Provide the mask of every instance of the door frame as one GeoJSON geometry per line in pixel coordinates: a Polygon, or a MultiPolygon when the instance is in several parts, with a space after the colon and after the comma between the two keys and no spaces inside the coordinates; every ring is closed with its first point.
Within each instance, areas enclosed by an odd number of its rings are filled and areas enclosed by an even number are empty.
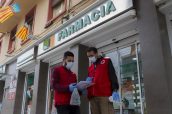
{"type": "MultiPolygon", "coordinates": [[[[28,84],[27,82],[28,76],[28,75],[33,73],[34,75],[34,71],[29,71],[31,72],[27,72],[25,76],[24,89],[23,96],[22,105],[22,109],[21,114],[24,114],[25,109],[26,105],[26,92],[28,84]]],[[[34,82],[33,81],[33,83],[34,83],[34,82]]],[[[31,109],[32,109],[32,108],[31,107],[31,109]]]]}
{"type": "MultiPolygon", "coordinates": [[[[101,50],[102,54],[105,55],[109,53],[115,52],[116,51],[118,55],[116,56],[118,56],[117,60],[118,58],[118,63],[119,65],[120,63],[120,55],[119,50],[122,49],[126,48],[132,45],[135,45],[136,56],[137,62],[137,73],[138,79],[139,89],[140,99],[141,107],[140,105],[141,109],[141,114],[144,114],[143,103],[142,97],[143,99],[142,93],[141,82],[140,73],[141,75],[140,68],[139,60],[140,60],[138,53],[139,54],[138,50],[140,43],[139,41],[135,41],[133,42],[128,43],[126,44],[121,44],[121,46],[116,47],[112,48],[110,45],[109,49],[107,49],[103,51],[102,50],[103,50],[101,46],[98,50],[101,48],[101,50]]],[[[120,78],[118,78],[119,82],[121,83],[121,75],[120,71],[116,72],[118,73],[118,77],[120,78]]],[[[122,110],[122,105],[120,105],[120,114],[122,114],[123,108],[122,110]]],[[[120,97],[122,93],[121,90],[122,89],[119,90],[120,95],[120,97]]],[[[118,65],[118,69],[121,69],[119,68],[120,66],[118,65]]],[[[119,85],[120,87],[121,88],[121,85],[122,84],[119,85]]],[[[106,47],[105,45],[104,47],[106,47]]]]}

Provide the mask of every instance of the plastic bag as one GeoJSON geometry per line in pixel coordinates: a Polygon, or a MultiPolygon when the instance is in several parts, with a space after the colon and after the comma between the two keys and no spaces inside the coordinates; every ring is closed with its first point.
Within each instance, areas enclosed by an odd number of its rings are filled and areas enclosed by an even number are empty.
{"type": "Polygon", "coordinates": [[[110,96],[109,99],[109,101],[113,103],[114,110],[115,109],[119,109],[121,104],[123,104],[119,101],[114,101],[112,96],[110,96]]]}
{"type": "Polygon", "coordinates": [[[80,100],[80,96],[76,87],[72,93],[70,101],[70,105],[73,105],[80,106],[81,102],[80,100]]]}

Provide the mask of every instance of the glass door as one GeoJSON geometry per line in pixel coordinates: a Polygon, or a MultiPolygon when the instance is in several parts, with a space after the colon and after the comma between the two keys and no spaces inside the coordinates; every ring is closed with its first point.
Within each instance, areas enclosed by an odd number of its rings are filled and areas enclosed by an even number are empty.
{"type": "Polygon", "coordinates": [[[116,109],[116,114],[144,114],[143,103],[144,105],[144,92],[143,75],[141,75],[141,62],[139,58],[140,56],[140,49],[138,44],[134,44],[127,47],[122,48],[118,48],[112,52],[104,54],[106,55],[106,56],[111,58],[113,64],[117,74],[120,86],[120,90],[119,90],[121,98],[121,105],[119,106],[115,104],[114,105],[115,111],[116,109]]]}
{"type": "Polygon", "coordinates": [[[23,104],[24,108],[23,106],[24,111],[23,109],[23,114],[31,114],[32,101],[33,95],[34,81],[34,73],[29,73],[31,74],[26,75],[25,87],[24,94],[24,106],[23,104]]]}

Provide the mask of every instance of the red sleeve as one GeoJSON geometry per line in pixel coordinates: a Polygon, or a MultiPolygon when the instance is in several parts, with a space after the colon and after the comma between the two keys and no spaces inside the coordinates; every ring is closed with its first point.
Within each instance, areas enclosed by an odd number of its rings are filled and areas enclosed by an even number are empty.
{"type": "Polygon", "coordinates": [[[53,72],[52,79],[52,83],[53,89],[59,92],[63,92],[61,93],[67,92],[71,92],[69,90],[69,86],[66,86],[60,85],[59,81],[60,83],[60,75],[59,71],[60,73],[59,68],[55,68],[53,72]]]}

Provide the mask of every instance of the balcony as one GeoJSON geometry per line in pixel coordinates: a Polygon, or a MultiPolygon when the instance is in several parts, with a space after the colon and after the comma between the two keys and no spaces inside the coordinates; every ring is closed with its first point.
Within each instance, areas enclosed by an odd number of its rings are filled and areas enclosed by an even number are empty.
{"type": "Polygon", "coordinates": [[[0,33],[3,33],[10,32],[16,25],[18,23],[24,18],[24,14],[25,16],[32,8],[33,7],[40,1],[42,0],[14,0],[14,3],[18,3],[19,4],[21,8],[21,12],[18,13],[13,16],[4,22],[5,23],[0,24],[0,33]]]}

